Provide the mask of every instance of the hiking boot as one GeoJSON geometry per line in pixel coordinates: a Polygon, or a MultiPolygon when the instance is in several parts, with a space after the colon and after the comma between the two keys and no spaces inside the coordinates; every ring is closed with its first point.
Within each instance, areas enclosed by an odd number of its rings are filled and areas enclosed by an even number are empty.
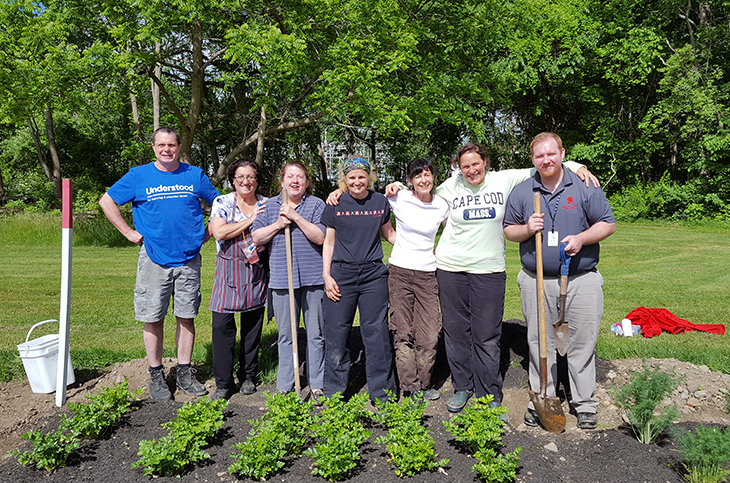
{"type": "Polygon", "coordinates": [[[597,427],[597,413],[592,413],[582,412],[578,414],[578,420],[577,424],[578,428],[583,429],[593,429],[597,427]]]}
{"type": "Polygon", "coordinates": [[[436,389],[430,388],[423,391],[423,398],[430,401],[438,400],[440,397],[440,393],[436,389]]]}
{"type": "Polygon", "coordinates": [[[540,423],[539,418],[537,412],[533,409],[528,408],[525,413],[524,418],[524,422],[526,426],[533,427],[537,427],[540,423]]]}
{"type": "Polygon", "coordinates": [[[166,381],[166,377],[164,367],[157,369],[149,368],[150,376],[150,380],[148,386],[149,394],[152,399],[169,400],[173,398],[166,381]]]}
{"type": "Polygon", "coordinates": [[[228,400],[232,395],[232,391],[229,389],[220,389],[218,387],[210,397],[211,401],[215,401],[220,399],[224,399],[228,400]]]}
{"type": "MultiPolygon", "coordinates": [[[[509,424],[509,419],[508,414],[506,412],[499,414],[499,418],[507,425],[509,424]]],[[[502,407],[500,403],[495,401],[491,401],[489,404],[490,409],[491,408],[497,408],[502,407]]]]}
{"type": "Polygon", "coordinates": [[[457,391],[450,399],[447,404],[447,411],[454,413],[460,412],[464,408],[467,403],[469,398],[473,395],[473,390],[464,390],[462,391],[457,391]]]}
{"type": "Polygon", "coordinates": [[[197,370],[192,367],[180,367],[178,364],[177,371],[177,387],[190,396],[202,396],[208,393],[203,384],[200,383],[195,377],[197,370]]]}
{"type": "Polygon", "coordinates": [[[255,393],[257,391],[256,386],[253,381],[247,379],[246,378],[241,385],[240,389],[240,393],[244,395],[251,395],[255,393]]]}

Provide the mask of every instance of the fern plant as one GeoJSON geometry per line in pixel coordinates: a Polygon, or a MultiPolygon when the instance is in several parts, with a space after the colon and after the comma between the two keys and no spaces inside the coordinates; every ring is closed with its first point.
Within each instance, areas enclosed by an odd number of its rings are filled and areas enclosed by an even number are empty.
{"type": "Polygon", "coordinates": [[[659,436],[679,415],[678,409],[674,406],[669,406],[661,410],[657,410],[661,401],[673,391],[679,383],[679,379],[673,374],[663,372],[659,368],[649,369],[644,360],[642,372],[632,372],[629,383],[617,389],[612,389],[612,394],[616,401],[625,411],[630,425],[639,442],[646,444],[652,444],[659,436]]]}

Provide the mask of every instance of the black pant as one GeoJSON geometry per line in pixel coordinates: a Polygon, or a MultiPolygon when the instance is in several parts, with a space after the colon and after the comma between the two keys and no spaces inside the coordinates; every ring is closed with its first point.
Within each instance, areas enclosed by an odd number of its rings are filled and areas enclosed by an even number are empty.
{"type": "MultiPolygon", "coordinates": [[[[212,333],[213,367],[217,389],[231,389],[235,387],[235,382],[233,378],[233,365],[235,349],[236,331],[235,314],[212,312],[212,333]]],[[[238,376],[240,381],[249,380],[255,381],[258,371],[258,355],[265,308],[256,309],[240,313],[241,325],[241,345],[239,353],[239,367],[238,376]]]]}
{"type": "Polygon", "coordinates": [[[502,402],[502,378],[499,371],[500,357],[500,343],[505,294],[506,272],[475,274],[437,270],[437,276],[443,320],[444,337],[447,356],[452,375],[453,386],[456,391],[473,389],[477,398],[492,394],[496,402],[502,402]]]}
{"type": "Polygon", "coordinates": [[[395,393],[397,390],[392,347],[387,319],[388,303],[388,268],[380,261],[366,264],[332,263],[331,274],[337,283],[342,297],[338,302],[334,302],[325,296],[323,300],[325,351],[324,394],[329,397],[338,392],[344,394],[348,386],[349,373],[351,360],[346,344],[353,323],[356,309],[359,309],[361,335],[365,351],[366,376],[371,399],[387,400],[386,390],[395,393]]]}

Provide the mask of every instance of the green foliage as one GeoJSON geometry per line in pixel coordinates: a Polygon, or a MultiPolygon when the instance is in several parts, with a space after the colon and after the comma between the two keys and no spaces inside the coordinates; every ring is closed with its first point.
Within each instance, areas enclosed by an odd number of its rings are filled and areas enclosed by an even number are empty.
{"type": "Polygon", "coordinates": [[[395,474],[400,477],[405,476],[413,476],[424,471],[430,471],[445,466],[449,460],[445,458],[436,462],[435,442],[428,429],[423,426],[422,421],[424,411],[428,403],[422,400],[418,401],[411,398],[406,398],[401,405],[397,405],[397,395],[391,395],[387,402],[376,401],[375,405],[378,410],[376,420],[388,426],[388,435],[377,438],[375,442],[379,444],[386,444],[390,456],[389,461],[395,465],[395,474]]]}
{"type": "Polygon", "coordinates": [[[486,481],[498,483],[506,483],[514,480],[519,466],[519,455],[523,447],[517,448],[506,456],[499,454],[499,449],[503,446],[502,437],[506,430],[499,416],[508,410],[503,407],[490,407],[489,403],[494,400],[492,395],[476,399],[461,413],[442,423],[456,440],[465,444],[479,461],[471,470],[477,472],[480,478],[486,481]]]}
{"type": "Polygon", "coordinates": [[[253,479],[265,479],[283,467],[285,457],[299,455],[307,439],[308,432],[314,420],[311,411],[311,405],[302,403],[298,396],[294,392],[286,394],[266,394],[265,414],[258,420],[248,421],[253,427],[247,440],[233,446],[238,452],[230,456],[237,461],[229,467],[229,473],[243,476],[253,479]]]}
{"type": "Polygon", "coordinates": [[[684,461],[684,465],[688,472],[684,478],[690,483],[720,483],[725,481],[730,474],[726,466],[730,460],[730,427],[724,429],[708,427],[700,424],[694,433],[675,429],[674,435],[681,445],[680,453],[684,461]]]}
{"type": "Polygon", "coordinates": [[[305,454],[315,459],[312,474],[321,476],[330,481],[338,481],[346,478],[348,474],[357,464],[361,457],[360,448],[365,441],[371,436],[372,432],[364,429],[361,421],[369,419],[369,413],[366,408],[368,395],[364,393],[356,394],[347,402],[343,402],[341,394],[337,393],[325,401],[325,407],[321,412],[321,421],[312,427],[312,437],[318,441],[314,446],[306,450],[305,454]]]}
{"type": "Polygon", "coordinates": [[[716,218],[721,219],[729,214],[725,204],[715,193],[704,194],[700,183],[692,182],[680,184],[670,179],[669,174],[665,173],[659,182],[648,183],[645,187],[637,181],[634,185],[626,187],[619,192],[611,196],[610,201],[615,216],[618,221],[654,220],[659,219],[678,221],[685,220],[692,221],[716,218]]]}
{"type": "Polygon", "coordinates": [[[60,428],[66,429],[73,435],[88,439],[98,438],[111,429],[119,418],[130,410],[132,403],[137,400],[143,391],[140,387],[134,395],[129,392],[128,382],[125,377],[124,383],[114,383],[111,388],[102,387],[97,395],[87,394],[86,396],[91,402],[87,404],[81,403],[67,403],[73,415],[72,418],[65,414],[60,415],[61,419],[60,428]]]}
{"type": "Polygon", "coordinates": [[[666,428],[680,415],[675,406],[669,406],[657,412],[657,409],[662,400],[676,388],[680,381],[675,375],[664,372],[658,368],[650,369],[644,360],[644,368],[642,372],[632,372],[630,382],[622,387],[613,389],[612,394],[617,403],[626,411],[629,423],[637,439],[644,444],[651,444],[658,438],[662,431],[666,428]]]}
{"type": "Polygon", "coordinates": [[[13,450],[9,452],[17,457],[20,463],[24,465],[32,465],[39,469],[43,469],[50,472],[66,466],[67,460],[70,454],[79,447],[80,443],[76,436],[67,434],[62,428],[56,431],[45,434],[38,430],[23,434],[22,437],[29,440],[34,446],[33,451],[28,451],[22,452],[18,450],[13,450]]]}
{"type": "Polygon", "coordinates": [[[726,413],[727,411],[730,415],[730,392],[728,394],[727,392],[725,396],[726,402],[726,413]]]}
{"type": "MultiPolygon", "coordinates": [[[[76,216],[73,229],[74,245],[86,246],[127,247],[134,245],[129,241],[109,222],[100,209],[95,213],[90,216],[76,216]]],[[[130,226],[133,226],[131,212],[127,210],[122,210],[122,215],[130,226]]],[[[98,198],[96,205],[98,209],[98,198]]]]}
{"type": "Polygon", "coordinates": [[[202,398],[195,402],[186,402],[178,411],[178,415],[173,421],[161,424],[169,430],[170,434],[157,440],[140,441],[138,454],[142,458],[132,464],[132,468],[144,467],[144,475],[161,476],[173,476],[180,475],[191,465],[200,460],[211,458],[203,449],[208,441],[223,424],[223,410],[228,405],[228,401],[224,399],[213,401],[207,398],[202,398]]]}

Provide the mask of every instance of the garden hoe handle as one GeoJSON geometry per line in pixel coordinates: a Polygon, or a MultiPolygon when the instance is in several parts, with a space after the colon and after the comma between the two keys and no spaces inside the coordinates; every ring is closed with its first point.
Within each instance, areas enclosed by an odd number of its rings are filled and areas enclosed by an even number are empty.
{"type": "Polygon", "coordinates": [[[568,242],[562,242],[560,246],[560,295],[558,308],[559,314],[557,322],[553,324],[554,340],[558,353],[562,356],[566,355],[570,345],[570,336],[569,327],[565,320],[565,315],[570,262],[572,258],[565,253],[565,248],[568,242]]]}
{"type": "MultiPolygon", "coordinates": [[[[566,420],[559,397],[546,397],[547,389],[547,343],[545,313],[545,301],[543,267],[542,232],[538,231],[535,235],[536,257],[537,296],[538,314],[539,357],[540,375],[540,393],[536,394],[530,390],[529,395],[542,426],[549,432],[559,433],[565,430],[566,420]]],[[[539,192],[534,193],[534,213],[541,214],[541,196],[539,192]]]]}
{"type": "MultiPolygon", "coordinates": [[[[301,397],[301,391],[299,371],[298,346],[298,319],[295,308],[295,300],[293,284],[292,252],[291,237],[291,230],[288,223],[285,228],[285,237],[287,266],[288,286],[290,313],[290,322],[292,342],[293,360],[295,383],[295,389],[297,396],[301,397]]],[[[282,191],[282,204],[288,204],[288,194],[285,187],[282,191]]]]}

